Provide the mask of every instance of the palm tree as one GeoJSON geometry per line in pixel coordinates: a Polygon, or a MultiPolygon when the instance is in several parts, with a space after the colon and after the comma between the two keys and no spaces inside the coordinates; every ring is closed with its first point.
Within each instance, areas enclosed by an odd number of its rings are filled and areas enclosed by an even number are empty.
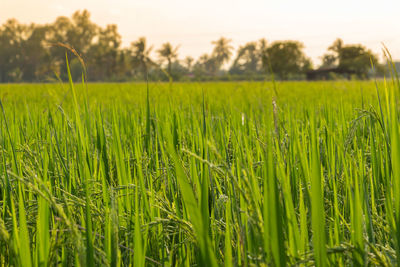
{"type": "Polygon", "coordinates": [[[211,42],[214,44],[214,48],[212,53],[212,57],[215,58],[217,64],[219,69],[223,64],[229,60],[232,55],[232,51],[233,47],[230,45],[231,39],[226,39],[228,38],[221,37],[219,40],[211,42]]]}
{"type": "Polygon", "coordinates": [[[191,56],[187,56],[186,58],[185,56],[184,63],[189,73],[192,69],[192,65],[194,61],[194,60],[191,56]]]}
{"type": "Polygon", "coordinates": [[[171,72],[172,60],[177,58],[178,57],[178,53],[177,52],[179,48],[179,46],[178,46],[174,48],[168,41],[166,44],[165,42],[159,50],[157,50],[159,56],[161,60],[161,62],[167,61],[167,71],[170,76],[171,74],[171,72]]]}
{"type": "Polygon", "coordinates": [[[138,68],[142,70],[144,77],[146,77],[148,72],[148,69],[150,66],[156,64],[151,60],[150,55],[151,51],[153,47],[152,46],[148,48],[147,45],[146,39],[145,37],[141,37],[136,41],[131,43],[132,59],[132,64],[134,68],[138,68]]]}
{"type": "Polygon", "coordinates": [[[263,38],[258,41],[258,53],[261,60],[261,64],[264,71],[268,71],[269,70],[268,53],[268,43],[266,39],[263,38]]]}

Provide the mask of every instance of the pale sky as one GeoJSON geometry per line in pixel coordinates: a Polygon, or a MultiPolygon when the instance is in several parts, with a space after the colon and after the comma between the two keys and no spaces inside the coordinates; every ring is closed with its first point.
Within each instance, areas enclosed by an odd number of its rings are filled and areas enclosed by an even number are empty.
{"type": "Polygon", "coordinates": [[[86,9],[92,14],[91,19],[99,25],[116,24],[123,39],[123,45],[127,46],[139,37],[144,36],[157,48],[164,42],[168,41],[175,45],[180,45],[179,52],[181,59],[190,54],[194,59],[204,53],[210,53],[212,49],[211,41],[223,36],[232,39],[232,44],[235,48],[247,42],[265,38],[270,42],[277,40],[298,40],[304,43],[306,54],[317,64],[329,45],[339,36],[346,43],[361,43],[381,55],[382,42],[388,47],[395,59],[400,59],[400,0],[328,0],[191,0],[37,0],[0,0],[0,24],[13,17],[24,23],[34,22],[39,23],[53,22],[57,16],[71,16],[74,11],[86,9]]]}

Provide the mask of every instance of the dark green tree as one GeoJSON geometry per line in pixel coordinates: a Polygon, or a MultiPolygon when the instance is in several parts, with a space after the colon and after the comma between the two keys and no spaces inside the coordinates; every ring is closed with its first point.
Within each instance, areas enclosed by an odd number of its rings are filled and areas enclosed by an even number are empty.
{"type": "Polygon", "coordinates": [[[166,44],[165,42],[162,46],[157,52],[160,59],[161,64],[166,61],[167,61],[167,71],[170,76],[172,74],[171,69],[173,60],[176,60],[178,56],[178,52],[179,47],[173,47],[168,41],[166,44]]]}
{"type": "Polygon", "coordinates": [[[46,36],[49,27],[46,25],[38,25],[32,24],[28,27],[26,27],[25,34],[26,39],[23,41],[22,50],[22,59],[23,63],[21,69],[23,76],[23,80],[28,81],[38,81],[44,79],[51,74],[52,74],[52,70],[50,62],[50,54],[46,46],[46,36]]]}
{"type": "Polygon", "coordinates": [[[263,38],[258,41],[258,52],[261,62],[261,66],[262,70],[264,73],[268,73],[269,72],[270,64],[268,60],[268,50],[267,52],[268,47],[268,43],[266,39],[263,38]]]}
{"type": "Polygon", "coordinates": [[[248,75],[255,74],[259,71],[261,63],[261,57],[259,56],[257,44],[256,42],[249,42],[243,46],[239,47],[237,55],[230,70],[231,75],[232,74],[246,74],[248,75]]]}
{"type": "Polygon", "coordinates": [[[371,70],[371,61],[379,70],[381,67],[378,63],[377,57],[369,50],[360,44],[345,45],[339,37],[328,49],[329,52],[323,56],[323,60],[322,67],[331,67],[336,68],[344,72],[353,73],[360,78],[367,78],[369,73],[371,70]]]}
{"type": "Polygon", "coordinates": [[[192,68],[194,60],[191,56],[187,56],[183,61],[184,65],[189,73],[190,72],[192,71],[192,68]]]}
{"type": "Polygon", "coordinates": [[[131,61],[134,71],[139,71],[143,75],[142,78],[146,78],[148,71],[150,67],[155,65],[155,64],[151,58],[150,55],[151,52],[153,47],[149,47],[147,46],[147,42],[145,37],[141,37],[136,41],[131,43],[131,61]]]}
{"type": "Polygon", "coordinates": [[[209,54],[202,54],[196,62],[193,67],[193,71],[194,75],[200,79],[204,79],[206,77],[215,76],[215,75],[219,68],[219,63],[218,63],[216,58],[208,55],[209,54]]]}
{"type": "MultiPolygon", "coordinates": [[[[91,21],[90,13],[86,10],[76,12],[70,17],[58,17],[53,23],[44,25],[32,24],[28,25],[20,23],[14,19],[10,19],[0,26],[0,82],[41,81],[46,79],[55,72],[65,81],[67,77],[65,57],[66,50],[70,63],[71,70],[75,80],[80,78],[82,71],[80,58],[85,59],[89,80],[129,80],[132,76],[141,79],[145,79],[149,73],[151,78],[160,79],[166,79],[163,69],[156,68],[157,64],[151,59],[152,47],[148,46],[145,38],[141,37],[128,48],[121,48],[122,41],[116,25],[108,25],[104,28],[100,27],[91,21]],[[76,54],[81,55],[77,59],[76,54]]],[[[194,63],[191,57],[186,57],[182,63],[177,60],[178,47],[174,47],[169,43],[164,43],[157,52],[161,63],[165,65],[169,76],[176,80],[181,78],[210,79],[222,79],[236,77],[240,79],[254,78],[258,79],[271,71],[281,79],[296,78],[301,78],[303,73],[311,68],[311,61],[304,55],[302,43],[295,41],[280,41],[270,44],[264,39],[254,42],[250,42],[240,47],[229,71],[232,76],[226,76],[226,71],[222,68],[231,58],[233,49],[230,39],[222,37],[212,43],[214,47],[211,54],[204,54],[194,63]]],[[[344,73],[355,74],[360,78],[367,77],[371,72],[371,60],[378,73],[383,70],[376,56],[369,50],[361,45],[345,45],[341,39],[337,39],[328,49],[328,53],[322,57],[322,68],[330,68],[339,70],[344,73]]]]}
{"type": "Polygon", "coordinates": [[[98,33],[98,26],[90,20],[90,13],[86,10],[81,11],[83,12],[77,11],[72,15],[72,26],[67,33],[67,43],[69,44],[81,54],[86,54],[91,46],[94,38],[98,33]]]}
{"type": "Polygon", "coordinates": [[[101,80],[105,77],[111,78],[117,76],[119,71],[118,67],[118,63],[120,50],[119,50],[121,43],[121,37],[117,29],[117,25],[107,25],[104,29],[100,29],[97,36],[97,40],[90,48],[88,52],[88,66],[89,78],[97,80],[101,80]]]}
{"type": "MultiPolygon", "coordinates": [[[[49,27],[49,31],[47,34],[47,40],[50,45],[50,56],[52,60],[51,64],[54,71],[59,74],[62,79],[67,79],[66,75],[65,54],[66,49],[55,44],[60,43],[65,44],[76,50],[77,53],[87,62],[88,60],[87,55],[93,43],[94,38],[98,36],[99,30],[98,26],[90,20],[90,13],[86,10],[81,11],[75,11],[70,20],[68,17],[58,17],[54,23],[49,27]]],[[[74,55],[70,52],[68,52],[68,58],[73,59],[74,55]]]]}
{"type": "Polygon", "coordinates": [[[282,79],[288,79],[292,75],[298,75],[302,73],[311,68],[311,62],[305,55],[303,51],[304,46],[301,42],[295,41],[278,41],[271,44],[267,49],[267,59],[272,69],[272,71],[282,79]]]}
{"type": "Polygon", "coordinates": [[[23,58],[22,51],[23,53],[24,34],[26,30],[26,26],[19,24],[17,20],[13,19],[9,19],[1,26],[0,31],[0,81],[3,82],[17,81],[22,80],[22,73],[21,69],[23,62],[23,58]]]}

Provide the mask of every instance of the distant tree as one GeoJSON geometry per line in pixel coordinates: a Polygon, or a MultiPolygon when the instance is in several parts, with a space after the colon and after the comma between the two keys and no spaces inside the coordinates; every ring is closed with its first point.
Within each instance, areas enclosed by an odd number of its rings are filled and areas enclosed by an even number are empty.
{"type": "Polygon", "coordinates": [[[192,69],[195,76],[199,78],[204,76],[207,75],[206,63],[209,59],[209,56],[206,54],[204,54],[199,57],[199,58],[194,64],[192,69]]]}
{"type": "Polygon", "coordinates": [[[291,75],[297,75],[302,73],[311,68],[311,62],[305,55],[303,51],[304,45],[297,41],[278,41],[271,44],[267,49],[267,60],[270,64],[273,72],[278,75],[282,79],[287,79],[291,75]]]}
{"type": "Polygon", "coordinates": [[[258,41],[258,52],[261,62],[262,71],[267,72],[269,71],[270,64],[268,60],[268,43],[266,39],[263,38],[258,41]]]}
{"type": "MultiPolygon", "coordinates": [[[[7,20],[0,28],[0,82],[39,81],[47,78],[48,74],[56,73],[64,80],[68,78],[65,61],[66,48],[57,43],[69,45],[86,61],[89,80],[128,80],[133,75],[137,78],[143,79],[149,74],[152,79],[166,79],[162,68],[155,68],[156,64],[151,58],[152,47],[148,46],[145,38],[141,37],[127,48],[121,48],[121,38],[116,25],[108,25],[103,28],[91,21],[90,13],[86,10],[76,12],[70,17],[58,17],[53,23],[44,25],[32,24],[21,24],[15,19],[7,20]]],[[[269,44],[264,38],[255,42],[251,42],[239,47],[229,71],[235,79],[257,78],[271,71],[283,80],[294,76],[300,78],[302,73],[311,68],[311,61],[304,55],[302,43],[295,41],[280,41],[269,44]]],[[[169,43],[164,43],[160,49],[156,51],[161,63],[165,65],[170,77],[177,80],[189,73],[199,80],[206,79],[224,79],[225,72],[222,68],[231,58],[233,50],[230,39],[222,37],[212,42],[214,46],[211,54],[203,54],[195,63],[192,57],[186,57],[181,63],[178,59],[178,47],[174,47],[169,43]]],[[[337,39],[328,49],[327,53],[322,58],[322,67],[339,69],[345,72],[356,74],[360,77],[367,77],[371,72],[370,64],[372,60],[377,74],[384,71],[377,58],[372,52],[361,45],[345,45],[341,39],[337,39]]],[[[81,62],[76,58],[74,54],[67,50],[67,55],[70,62],[70,68],[74,79],[79,79],[82,72],[81,62]]]]}
{"type": "Polygon", "coordinates": [[[147,47],[146,37],[141,37],[136,41],[131,43],[131,53],[132,65],[135,69],[139,69],[141,72],[143,76],[144,79],[148,73],[148,71],[149,67],[155,64],[150,57],[150,53],[151,53],[153,47],[147,47]]]}
{"type": "Polygon", "coordinates": [[[172,61],[176,59],[178,57],[178,53],[177,52],[179,48],[177,45],[177,47],[173,47],[168,41],[166,44],[165,42],[159,50],[157,50],[158,55],[162,64],[164,61],[167,61],[167,71],[169,75],[171,75],[171,71],[172,61]]]}
{"type": "Polygon", "coordinates": [[[328,50],[329,52],[323,55],[322,58],[322,63],[321,68],[330,68],[337,67],[339,63],[339,56],[340,52],[344,45],[343,44],[343,40],[339,38],[337,38],[333,43],[332,45],[328,47],[328,50]]]}
{"type": "MultiPolygon", "coordinates": [[[[172,62],[171,67],[171,71],[170,75],[173,79],[174,80],[179,80],[188,72],[187,68],[183,65],[181,64],[179,60],[176,60],[172,62]]],[[[165,78],[165,75],[164,76],[165,78]]]]}
{"type": "MultiPolygon", "coordinates": [[[[46,34],[48,43],[53,45],[50,48],[50,57],[52,61],[51,64],[53,71],[57,72],[62,79],[67,79],[65,60],[65,48],[53,44],[62,43],[66,44],[75,49],[80,56],[82,56],[85,61],[88,61],[87,56],[96,36],[97,38],[101,28],[90,20],[90,12],[84,10],[74,12],[71,18],[63,17],[58,17],[54,23],[49,26],[49,30],[46,34]]],[[[67,52],[69,60],[72,60],[75,56],[71,53],[67,52]]]]}
{"type": "Polygon", "coordinates": [[[193,67],[193,73],[198,77],[202,79],[206,76],[214,76],[218,70],[219,69],[219,65],[217,62],[216,58],[208,55],[209,54],[204,54],[199,57],[199,58],[193,67]]]}
{"type": "Polygon", "coordinates": [[[69,36],[71,31],[73,31],[73,24],[69,17],[61,16],[56,18],[55,22],[50,25],[50,28],[48,33],[48,37],[49,41],[53,42],[70,43],[69,39],[68,38],[69,36]]]}
{"type": "Polygon", "coordinates": [[[192,68],[192,67],[194,60],[192,57],[188,56],[183,60],[183,62],[188,72],[191,72],[192,68]]]}
{"type": "Polygon", "coordinates": [[[245,74],[243,73],[252,74],[256,74],[259,69],[261,63],[261,59],[259,55],[258,50],[257,43],[255,42],[249,42],[243,46],[239,47],[237,55],[230,70],[230,73],[235,74],[245,74]]]}
{"type": "Polygon", "coordinates": [[[221,37],[221,38],[211,43],[215,46],[214,47],[211,57],[212,56],[213,60],[216,65],[216,71],[218,71],[222,66],[225,63],[231,58],[232,54],[233,47],[230,45],[231,41],[231,39],[226,39],[228,38],[221,37]]]}
{"type": "Polygon", "coordinates": [[[69,44],[68,36],[70,31],[72,31],[73,25],[71,21],[68,17],[61,16],[56,18],[55,22],[49,25],[49,29],[47,33],[47,41],[50,46],[48,47],[50,55],[50,60],[49,65],[52,65],[52,70],[56,73],[61,77],[67,78],[66,74],[65,57],[65,49],[54,44],[58,43],[69,44]]]}
{"type": "Polygon", "coordinates": [[[23,38],[25,30],[25,27],[18,22],[17,20],[13,19],[9,19],[1,26],[0,31],[0,82],[8,82],[14,80],[21,77],[20,72],[21,72],[20,68],[22,67],[21,61],[22,57],[22,52],[23,38]]]}
{"type": "Polygon", "coordinates": [[[332,54],[324,54],[322,58],[322,63],[321,68],[330,68],[337,67],[337,63],[338,59],[337,56],[336,56],[332,54]]]}
{"type": "Polygon", "coordinates": [[[321,67],[335,67],[341,70],[346,71],[354,73],[359,77],[367,77],[368,73],[371,69],[371,61],[376,67],[380,68],[377,57],[371,52],[373,51],[367,49],[363,46],[359,44],[349,45],[344,45],[343,41],[338,38],[328,49],[329,52],[323,56],[323,62],[321,67]]]}
{"type": "Polygon", "coordinates": [[[108,25],[103,29],[99,29],[96,42],[92,44],[87,54],[88,61],[88,65],[89,77],[96,80],[100,80],[106,77],[110,78],[118,74],[118,57],[120,52],[119,48],[121,44],[121,37],[117,29],[117,25],[108,25]]]}
{"type": "Polygon", "coordinates": [[[34,24],[26,25],[20,24],[15,18],[7,21],[0,28],[0,82],[19,81],[35,81],[39,80],[39,77],[43,76],[49,72],[49,64],[46,63],[49,61],[49,54],[43,45],[46,41],[46,33],[48,29],[47,25],[38,25],[34,24]]]}
{"type": "Polygon", "coordinates": [[[376,57],[372,52],[361,45],[350,45],[344,47],[340,50],[339,57],[339,68],[347,70],[353,71],[360,77],[368,77],[368,71],[371,70],[371,61],[376,66],[378,61],[376,57]]]}
{"type": "Polygon", "coordinates": [[[120,48],[119,51],[117,61],[117,67],[118,79],[121,80],[126,80],[131,77],[132,73],[132,53],[130,49],[131,48],[120,48]]]}
{"type": "Polygon", "coordinates": [[[340,53],[340,52],[344,46],[343,40],[339,38],[337,38],[333,43],[328,49],[328,50],[333,52],[336,53],[340,53]]]}
{"type": "Polygon", "coordinates": [[[81,11],[83,12],[77,11],[72,15],[72,26],[67,33],[67,39],[69,44],[80,53],[84,54],[88,51],[92,44],[93,39],[97,35],[98,31],[98,26],[90,20],[90,13],[86,10],[81,11]]]}
{"type": "Polygon", "coordinates": [[[21,60],[23,63],[21,67],[22,75],[23,73],[22,79],[26,81],[37,81],[43,78],[51,73],[50,57],[50,53],[45,46],[46,40],[46,36],[49,27],[46,25],[40,25],[32,24],[25,28],[25,39],[22,44],[23,48],[21,52],[22,56],[21,60]]]}

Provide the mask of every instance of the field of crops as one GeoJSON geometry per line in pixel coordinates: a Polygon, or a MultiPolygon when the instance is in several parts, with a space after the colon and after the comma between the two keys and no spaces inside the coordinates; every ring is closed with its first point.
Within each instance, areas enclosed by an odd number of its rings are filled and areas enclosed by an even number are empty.
{"type": "Polygon", "coordinates": [[[337,266],[390,266],[396,264],[400,254],[400,146],[398,99],[400,89],[396,82],[339,82],[192,83],[108,84],[38,84],[0,85],[2,106],[0,122],[0,265],[29,266],[276,266],[298,265],[337,266]]]}

